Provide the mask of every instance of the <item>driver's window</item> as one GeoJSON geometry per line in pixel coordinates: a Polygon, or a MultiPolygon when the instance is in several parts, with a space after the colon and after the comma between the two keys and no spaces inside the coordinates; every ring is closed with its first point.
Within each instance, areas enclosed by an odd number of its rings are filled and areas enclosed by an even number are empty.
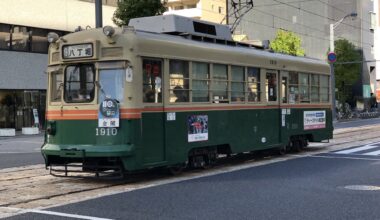
{"type": "Polygon", "coordinates": [[[124,100],[125,70],[121,69],[107,69],[105,70],[100,70],[99,73],[99,82],[100,86],[99,91],[99,103],[105,100],[106,98],[115,99],[121,104],[124,100]]]}
{"type": "Polygon", "coordinates": [[[73,102],[79,103],[92,102],[94,98],[94,91],[95,71],[94,66],[89,64],[85,64],[79,65],[68,66],[65,71],[65,87],[64,98],[67,103],[75,103],[73,102]]]}

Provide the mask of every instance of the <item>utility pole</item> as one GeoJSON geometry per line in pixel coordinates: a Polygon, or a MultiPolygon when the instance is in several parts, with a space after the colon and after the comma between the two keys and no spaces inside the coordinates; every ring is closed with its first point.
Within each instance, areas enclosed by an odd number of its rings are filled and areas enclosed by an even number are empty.
{"type": "Polygon", "coordinates": [[[95,3],[95,7],[96,23],[96,28],[99,28],[103,26],[102,21],[102,0],[96,0],[95,3]]]}

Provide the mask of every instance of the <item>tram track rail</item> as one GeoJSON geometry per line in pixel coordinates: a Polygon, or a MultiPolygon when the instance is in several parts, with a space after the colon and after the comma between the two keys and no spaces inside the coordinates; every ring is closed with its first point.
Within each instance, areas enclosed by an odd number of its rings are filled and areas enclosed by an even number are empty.
{"type": "Polygon", "coordinates": [[[50,175],[43,165],[37,165],[15,168],[9,168],[0,170],[0,208],[0,218],[13,215],[19,213],[14,210],[31,209],[39,209],[52,207],[77,202],[102,196],[120,193],[161,184],[173,182],[225,172],[282,161],[294,158],[323,153],[361,144],[365,144],[380,141],[380,125],[372,125],[348,129],[339,129],[334,134],[334,138],[327,143],[317,144],[313,144],[302,152],[295,154],[293,153],[282,156],[278,156],[274,154],[261,153],[257,154],[244,154],[230,158],[225,157],[220,159],[214,167],[206,170],[197,169],[193,170],[187,170],[184,174],[177,176],[170,176],[164,172],[149,171],[142,173],[128,175],[126,180],[102,180],[70,178],[57,178],[50,175]]]}

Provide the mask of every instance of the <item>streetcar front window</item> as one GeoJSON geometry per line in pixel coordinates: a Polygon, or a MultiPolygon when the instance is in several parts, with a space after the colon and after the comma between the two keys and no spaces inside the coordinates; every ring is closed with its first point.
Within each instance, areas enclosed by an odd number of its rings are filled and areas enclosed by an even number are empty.
{"type": "Polygon", "coordinates": [[[56,72],[51,72],[51,76],[50,74],[51,80],[51,89],[50,100],[53,102],[59,102],[61,101],[61,97],[63,85],[63,73],[60,71],[54,71],[56,72]]]}
{"type": "Polygon", "coordinates": [[[91,64],[83,64],[79,65],[72,65],[67,67],[65,73],[65,85],[64,98],[65,102],[70,103],[85,103],[92,102],[94,99],[95,77],[95,67],[91,64]]]}
{"type": "Polygon", "coordinates": [[[99,70],[99,82],[100,86],[99,90],[99,104],[107,98],[115,99],[119,101],[119,103],[122,103],[124,98],[124,91],[125,73],[125,69],[107,69],[103,70],[99,70]]]}

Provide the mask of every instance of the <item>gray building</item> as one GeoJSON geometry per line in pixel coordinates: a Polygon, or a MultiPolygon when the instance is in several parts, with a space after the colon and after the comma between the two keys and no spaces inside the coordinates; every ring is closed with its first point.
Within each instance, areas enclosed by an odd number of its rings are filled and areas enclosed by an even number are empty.
{"type": "MultiPolygon", "coordinates": [[[[301,37],[302,42],[302,46],[305,50],[306,56],[324,60],[326,60],[329,49],[330,35],[330,24],[337,23],[340,19],[353,12],[358,14],[356,19],[347,18],[339,25],[335,29],[334,36],[335,40],[344,38],[350,41],[359,49],[363,50],[363,63],[361,75],[361,79],[354,87],[354,95],[358,97],[359,103],[361,103],[362,97],[367,98],[376,90],[375,62],[368,62],[374,60],[374,54],[373,50],[374,40],[374,6],[373,0],[325,0],[305,1],[283,0],[262,0],[258,1],[253,1],[254,5],[253,9],[246,14],[240,22],[235,31],[236,34],[240,34],[247,35],[249,40],[260,41],[267,40],[272,41],[275,37],[278,29],[282,29],[294,32],[301,37]]],[[[234,10],[231,3],[236,2],[238,8],[240,4],[244,6],[245,0],[228,0],[229,25],[233,23],[235,19],[234,10]]]]}

